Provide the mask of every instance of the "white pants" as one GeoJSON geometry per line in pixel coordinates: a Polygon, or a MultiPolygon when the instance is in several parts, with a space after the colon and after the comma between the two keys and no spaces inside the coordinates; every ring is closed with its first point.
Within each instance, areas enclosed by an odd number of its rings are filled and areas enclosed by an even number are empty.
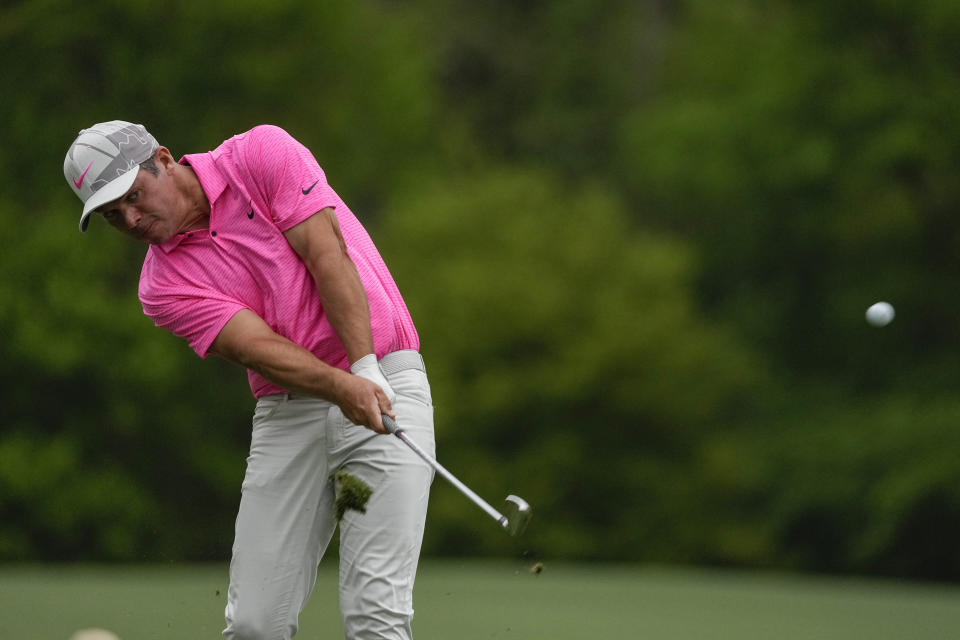
{"type": "MultiPolygon", "coordinates": [[[[233,639],[286,640],[297,634],[299,616],[315,584],[318,565],[334,533],[335,474],[342,470],[362,479],[373,489],[365,514],[348,510],[340,524],[340,604],[346,639],[411,639],[412,593],[424,528],[432,469],[396,437],[378,434],[349,422],[337,406],[327,401],[281,394],[260,398],[254,415],[252,439],[236,526],[223,636],[233,639]]],[[[386,356],[395,366],[384,371],[397,396],[393,406],[400,426],[427,451],[434,452],[433,409],[428,381],[417,352],[406,351],[386,356]],[[397,363],[409,363],[413,356],[420,367],[397,370],[397,363]]]]}

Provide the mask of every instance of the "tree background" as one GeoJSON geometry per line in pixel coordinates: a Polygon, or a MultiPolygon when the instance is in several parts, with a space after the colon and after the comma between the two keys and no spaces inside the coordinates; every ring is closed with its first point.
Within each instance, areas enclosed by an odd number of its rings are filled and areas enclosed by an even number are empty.
{"type": "MultiPolygon", "coordinates": [[[[946,0],[867,0],[857,3],[675,0],[523,2],[450,0],[103,2],[91,5],[25,0],[0,7],[4,97],[0,104],[0,385],[0,561],[220,561],[229,553],[253,406],[242,370],[214,359],[203,361],[143,316],[135,292],[144,250],[95,222],[83,237],[76,231],[79,203],[63,184],[62,157],[79,128],[116,117],[142,123],[176,155],[211,149],[231,135],[265,122],[281,125],[312,149],[332,184],[366,225],[391,267],[418,325],[435,395],[440,459],[482,495],[522,494],[537,510],[521,550],[541,558],[691,563],[960,580],[960,369],[960,177],[960,4],[946,0]],[[865,325],[863,311],[879,298],[897,306],[896,322],[881,330],[865,325]]],[[[521,548],[485,528],[471,505],[439,482],[435,485],[424,553],[436,555],[514,554],[521,548]]]]}

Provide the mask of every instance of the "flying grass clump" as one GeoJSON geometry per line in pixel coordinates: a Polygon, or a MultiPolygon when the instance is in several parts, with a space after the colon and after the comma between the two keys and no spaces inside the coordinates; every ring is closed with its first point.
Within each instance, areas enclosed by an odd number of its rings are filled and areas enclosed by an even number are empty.
{"type": "Polygon", "coordinates": [[[366,514],[366,506],[372,494],[372,488],[363,480],[344,471],[340,471],[335,475],[338,488],[335,504],[336,521],[341,521],[347,510],[353,510],[366,514]]]}

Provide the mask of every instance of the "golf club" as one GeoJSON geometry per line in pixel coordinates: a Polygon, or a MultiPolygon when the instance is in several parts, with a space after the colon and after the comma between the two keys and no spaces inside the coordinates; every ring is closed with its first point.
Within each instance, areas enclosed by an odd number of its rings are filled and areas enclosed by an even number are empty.
{"type": "Polygon", "coordinates": [[[504,515],[495,509],[488,503],[459,480],[406,435],[389,416],[383,415],[382,420],[386,429],[401,440],[457,489],[499,523],[509,535],[516,536],[523,532],[530,520],[532,513],[530,505],[523,499],[515,495],[508,495],[505,500],[508,516],[504,515]]]}

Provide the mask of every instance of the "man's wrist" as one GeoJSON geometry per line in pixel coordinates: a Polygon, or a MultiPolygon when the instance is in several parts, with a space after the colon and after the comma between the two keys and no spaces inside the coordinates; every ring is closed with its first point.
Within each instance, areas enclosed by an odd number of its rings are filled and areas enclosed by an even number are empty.
{"type": "Polygon", "coordinates": [[[334,371],[330,388],[332,397],[328,398],[338,405],[342,405],[345,399],[350,393],[350,389],[352,374],[341,369],[333,367],[334,371]]]}

